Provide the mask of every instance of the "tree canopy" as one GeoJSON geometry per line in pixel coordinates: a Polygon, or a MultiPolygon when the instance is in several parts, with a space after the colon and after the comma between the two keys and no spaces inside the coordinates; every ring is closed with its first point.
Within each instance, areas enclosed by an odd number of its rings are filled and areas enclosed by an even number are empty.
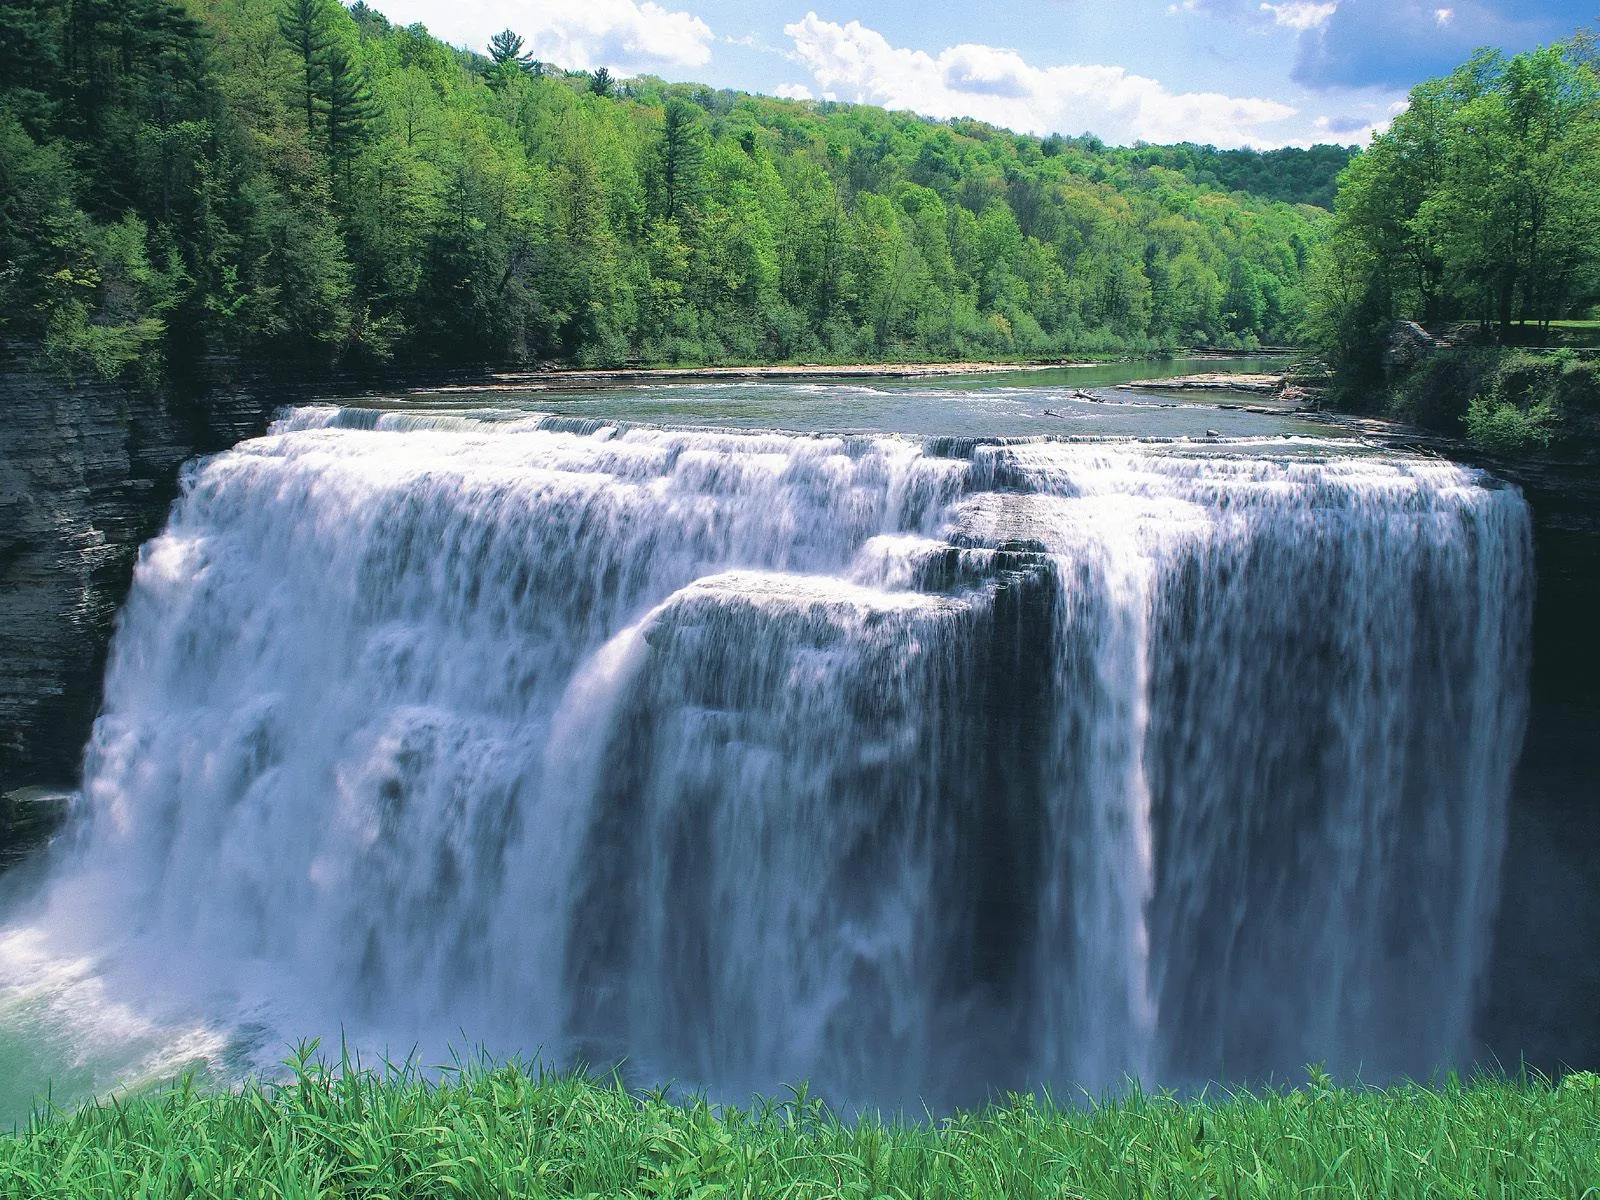
{"type": "MultiPolygon", "coordinates": [[[[1107,148],[1095,138],[1024,137],[969,120],[937,122],[863,106],[778,100],[656,80],[564,71],[535,62],[511,29],[477,53],[455,49],[362,3],[304,0],[0,0],[0,354],[75,372],[181,371],[207,353],[232,354],[319,369],[411,361],[463,365],[555,360],[592,364],[867,357],[1030,355],[1201,344],[1244,347],[1294,340],[1304,317],[1302,277],[1327,216],[1313,205],[1350,154],[1337,146],[1259,155],[1200,147],[1107,148]]],[[[1556,251],[1575,236],[1567,219],[1534,218],[1541,257],[1579,290],[1582,264],[1556,251]]],[[[1551,178],[1549,148],[1517,178],[1551,178]]],[[[1499,268],[1485,261],[1474,286],[1496,288],[1499,268]]],[[[1529,88],[1568,88],[1561,74],[1529,88]]]]}
{"type": "Polygon", "coordinates": [[[1600,89],[1592,36],[1580,35],[1569,42],[1508,57],[1486,49],[1447,77],[1424,82],[1412,91],[1407,109],[1340,176],[1333,230],[1317,256],[1310,285],[1310,330],[1339,366],[1359,376],[1376,375],[1387,330],[1396,319],[1411,319],[1428,326],[1467,321],[1501,342],[1514,340],[1518,329],[1585,312],[1600,298],[1600,89]]]}

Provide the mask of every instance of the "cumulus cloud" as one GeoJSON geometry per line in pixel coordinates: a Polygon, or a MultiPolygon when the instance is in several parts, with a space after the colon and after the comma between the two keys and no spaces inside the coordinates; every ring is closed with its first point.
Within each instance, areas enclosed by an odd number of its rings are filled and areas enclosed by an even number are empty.
{"type": "Polygon", "coordinates": [[[701,67],[710,62],[714,33],[704,21],[690,12],[670,10],[650,0],[546,0],[534,5],[511,0],[459,0],[445,7],[434,0],[381,0],[378,5],[390,19],[402,23],[423,22],[437,35],[455,44],[482,48],[495,32],[510,27],[522,35],[534,56],[567,68],[588,70],[603,66],[627,73],[701,67]]]}
{"type": "Polygon", "coordinates": [[[1270,15],[1276,25],[1302,31],[1319,27],[1333,16],[1338,7],[1337,2],[1315,3],[1299,1],[1280,4],[1262,3],[1259,10],[1270,15]]]}
{"type": "Polygon", "coordinates": [[[784,30],[794,41],[796,59],[810,70],[823,94],[943,118],[967,116],[1032,134],[1091,131],[1110,142],[1168,142],[1189,140],[1225,146],[1281,144],[1286,138],[1261,129],[1294,116],[1296,109],[1271,99],[1229,97],[1218,93],[1174,93],[1155,80],[1131,74],[1119,66],[1033,66],[1015,51],[978,44],[957,45],[934,54],[891,45],[881,34],[854,21],[844,25],[823,20],[813,12],[784,30]]]}
{"type": "Polygon", "coordinates": [[[803,84],[783,84],[778,86],[775,92],[776,96],[780,98],[795,100],[810,100],[814,98],[811,90],[803,84]]]}

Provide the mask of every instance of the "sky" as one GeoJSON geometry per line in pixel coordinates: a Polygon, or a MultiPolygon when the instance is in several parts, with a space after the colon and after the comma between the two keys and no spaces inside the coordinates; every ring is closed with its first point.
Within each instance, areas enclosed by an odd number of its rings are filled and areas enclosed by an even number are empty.
{"type": "Polygon", "coordinates": [[[399,24],[419,22],[450,43],[482,48],[499,29],[515,29],[539,58],[575,70],[606,66],[616,75],[646,74],[795,98],[835,99],[909,110],[937,118],[967,116],[1036,135],[1093,133],[1112,143],[1192,141],[1221,147],[1364,143],[1402,108],[1412,85],[1453,68],[1481,45],[1516,51],[1557,40],[1600,17],[1600,0],[1067,0],[485,0],[367,0],[399,24]]]}

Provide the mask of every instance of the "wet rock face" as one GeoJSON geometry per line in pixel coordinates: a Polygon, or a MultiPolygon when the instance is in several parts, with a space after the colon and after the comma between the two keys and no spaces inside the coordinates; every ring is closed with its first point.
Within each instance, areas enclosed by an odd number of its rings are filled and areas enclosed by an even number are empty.
{"type": "Polygon", "coordinates": [[[106,651],[117,611],[128,588],[139,545],[160,531],[175,491],[183,461],[227,446],[262,427],[271,404],[243,389],[223,389],[203,404],[189,404],[107,383],[72,383],[17,371],[0,371],[0,696],[0,792],[35,784],[69,785],[77,778],[79,762],[98,703],[106,651]]]}
{"type": "Polygon", "coordinates": [[[75,800],[75,794],[31,786],[0,795],[0,870],[15,866],[46,844],[63,825],[75,800]]]}

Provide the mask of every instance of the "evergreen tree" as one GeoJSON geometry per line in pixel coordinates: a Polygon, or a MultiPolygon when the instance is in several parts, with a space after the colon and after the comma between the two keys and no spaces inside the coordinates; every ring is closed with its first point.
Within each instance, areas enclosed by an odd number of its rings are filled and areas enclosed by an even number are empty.
{"type": "Polygon", "coordinates": [[[492,36],[488,46],[491,64],[488,76],[491,87],[502,88],[512,79],[522,76],[539,77],[543,72],[543,65],[529,52],[524,50],[525,40],[508,28],[492,36]]]}
{"type": "Polygon", "coordinates": [[[300,89],[307,135],[316,135],[318,111],[325,107],[323,90],[327,72],[327,54],[333,43],[331,0],[279,0],[278,24],[281,35],[289,44],[300,63],[301,83],[300,89]]]}
{"type": "Polygon", "coordinates": [[[361,146],[369,140],[373,123],[379,111],[364,73],[340,47],[330,46],[323,59],[326,82],[325,123],[328,153],[333,170],[348,182],[350,162],[361,146]]]}
{"type": "Polygon", "coordinates": [[[661,216],[668,220],[678,220],[686,207],[694,203],[701,191],[704,160],[703,131],[698,118],[699,108],[674,96],[665,106],[662,134],[657,146],[658,209],[661,216]]]}

